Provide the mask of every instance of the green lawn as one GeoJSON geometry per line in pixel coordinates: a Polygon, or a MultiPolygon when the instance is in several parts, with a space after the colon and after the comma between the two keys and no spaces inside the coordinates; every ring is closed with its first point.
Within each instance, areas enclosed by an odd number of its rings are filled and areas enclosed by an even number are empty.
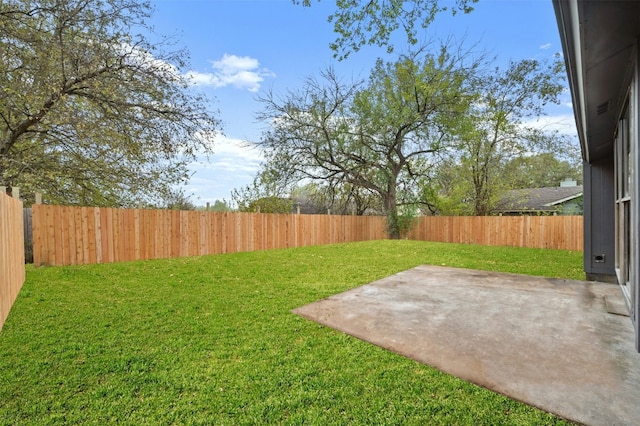
{"type": "Polygon", "coordinates": [[[69,267],[27,268],[27,280],[0,335],[0,425],[93,424],[167,425],[318,424],[463,424],[486,425],[509,424],[565,424],[553,416],[299,317],[289,311],[294,308],[421,264],[431,264],[579,279],[583,278],[581,252],[487,247],[408,241],[378,241],[359,243],[179,259],[69,267]]]}

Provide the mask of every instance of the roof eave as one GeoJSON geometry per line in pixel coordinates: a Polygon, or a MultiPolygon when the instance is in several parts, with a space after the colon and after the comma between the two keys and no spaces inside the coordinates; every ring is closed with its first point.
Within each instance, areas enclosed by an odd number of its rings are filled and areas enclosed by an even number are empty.
{"type": "Polygon", "coordinates": [[[570,201],[580,197],[583,196],[583,192],[578,193],[578,194],[568,197],[555,201],[545,204],[543,205],[546,206],[553,206],[564,203],[568,201],[570,201]]]}
{"type": "Polygon", "coordinates": [[[553,0],[553,4],[555,12],[564,54],[564,58],[572,100],[575,120],[583,158],[588,163],[590,162],[589,153],[587,146],[587,122],[585,88],[585,76],[582,55],[582,50],[580,32],[579,6],[577,0],[553,0]]]}

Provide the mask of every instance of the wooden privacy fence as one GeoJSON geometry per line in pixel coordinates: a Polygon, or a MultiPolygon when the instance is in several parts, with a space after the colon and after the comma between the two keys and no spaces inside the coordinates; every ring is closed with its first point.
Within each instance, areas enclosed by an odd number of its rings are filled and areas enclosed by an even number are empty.
{"type": "Polygon", "coordinates": [[[409,234],[407,238],[418,240],[498,246],[508,246],[553,249],[562,249],[578,251],[583,251],[583,216],[509,216],[447,217],[433,216],[420,218],[409,234]]]}
{"type": "Polygon", "coordinates": [[[25,280],[25,270],[23,216],[23,205],[20,200],[12,198],[0,190],[0,329],[1,329],[18,294],[25,280]]]}
{"type": "MultiPolygon", "coordinates": [[[[33,256],[35,265],[61,265],[98,263],[189,256],[317,245],[381,239],[387,238],[385,217],[375,216],[348,216],[207,212],[34,205],[32,209],[33,233],[33,256]]],[[[421,217],[408,235],[408,239],[484,245],[583,250],[583,216],[494,216],[490,217],[421,217]]]]}
{"type": "Polygon", "coordinates": [[[33,234],[33,256],[35,265],[72,265],[189,256],[317,245],[379,239],[386,238],[384,218],[369,216],[343,216],[212,212],[74,207],[42,205],[32,205],[33,234]]]}

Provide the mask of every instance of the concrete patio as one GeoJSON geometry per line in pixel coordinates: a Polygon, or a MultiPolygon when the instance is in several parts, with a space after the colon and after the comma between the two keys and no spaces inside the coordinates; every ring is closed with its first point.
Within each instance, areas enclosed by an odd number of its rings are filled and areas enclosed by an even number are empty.
{"type": "Polygon", "coordinates": [[[570,420],[589,425],[640,425],[640,355],[634,349],[633,326],[626,312],[620,289],[612,284],[555,279],[433,266],[420,266],[294,310],[297,314],[434,367],[438,369],[570,420]]]}

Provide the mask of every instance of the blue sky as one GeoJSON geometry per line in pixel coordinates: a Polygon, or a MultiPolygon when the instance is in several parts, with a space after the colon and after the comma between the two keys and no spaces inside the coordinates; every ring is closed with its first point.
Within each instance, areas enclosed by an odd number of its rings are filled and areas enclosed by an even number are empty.
{"type": "MultiPolygon", "coordinates": [[[[261,161],[260,152],[245,142],[258,140],[265,125],[256,122],[255,114],[262,108],[256,97],[268,90],[281,93],[299,88],[307,77],[315,75],[328,66],[334,66],[338,74],[348,79],[366,78],[377,57],[393,60],[382,48],[368,47],[340,62],[334,60],[329,45],[335,38],[327,18],[334,9],[335,1],[324,0],[308,8],[293,5],[291,0],[150,0],[155,10],[150,23],[158,34],[174,35],[179,46],[185,47],[190,54],[189,74],[198,89],[215,99],[210,108],[219,110],[225,133],[214,140],[214,154],[191,164],[192,178],[185,191],[198,206],[219,199],[230,200],[232,190],[251,183],[261,161]]],[[[551,0],[480,0],[472,13],[453,17],[446,13],[439,16],[434,24],[422,35],[422,39],[465,38],[468,44],[477,43],[479,48],[496,56],[496,65],[506,64],[510,59],[549,58],[562,51],[551,0]]],[[[569,94],[560,106],[550,110],[551,121],[561,126],[564,132],[575,133],[569,94]]],[[[396,52],[404,52],[403,38],[399,34],[396,52]]]]}

